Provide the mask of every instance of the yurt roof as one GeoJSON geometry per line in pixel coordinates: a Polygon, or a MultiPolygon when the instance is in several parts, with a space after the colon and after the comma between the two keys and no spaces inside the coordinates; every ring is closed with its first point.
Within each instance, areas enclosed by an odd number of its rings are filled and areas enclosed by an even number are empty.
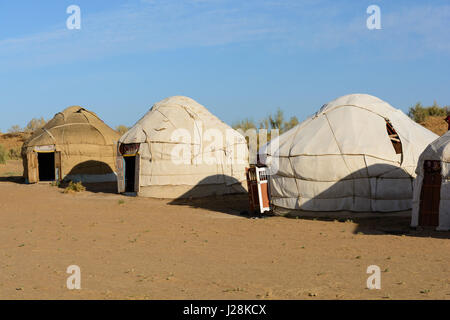
{"type": "Polygon", "coordinates": [[[450,130],[448,132],[434,141],[426,148],[421,157],[422,160],[440,160],[446,162],[450,162],[450,130]]]}
{"type": "Polygon", "coordinates": [[[63,111],[58,113],[43,127],[35,131],[31,137],[24,143],[24,147],[49,145],[74,144],[112,145],[118,142],[119,134],[107,125],[93,112],[79,106],[72,106],[67,108],[63,111]]]}
{"type": "Polygon", "coordinates": [[[172,96],[154,104],[148,112],[126,133],[120,138],[120,142],[125,143],[138,143],[151,142],[172,143],[172,133],[177,129],[184,129],[191,134],[195,131],[213,129],[217,129],[223,132],[226,130],[232,135],[236,142],[245,142],[245,138],[239,133],[215,116],[205,107],[189,97],[181,96],[172,96]],[[198,128],[201,124],[202,128],[198,128]]]}
{"type": "MultiPolygon", "coordinates": [[[[420,154],[431,141],[439,137],[427,129],[416,123],[400,110],[396,109],[383,100],[367,94],[351,94],[336,99],[324,105],[318,112],[287,132],[279,136],[278,140],[273,140],[262,148],[262,154],[273,154],[274,150],[268,147],[276,142],[279,146],[276,151],[279,156],[318,155],[341,154],[365,154],[384,159],[394,159],[395,152],[386,133],[386,120],[389,120],[399,135],[406,153],[411,152],[420,154]]],[[[409,159],[413,163],[419,159],[409,159]]]]}

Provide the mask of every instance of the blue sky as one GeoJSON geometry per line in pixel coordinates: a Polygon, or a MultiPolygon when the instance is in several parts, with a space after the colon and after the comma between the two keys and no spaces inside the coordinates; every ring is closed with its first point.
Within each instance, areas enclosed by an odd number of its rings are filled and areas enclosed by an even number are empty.
{"type": "Polygon", "coordinates": [[[98,113],[103,120],[113,127],[120,124],[133,125],[156,102],[171,95],[187,95],[209,108],[211,112],[228,123],[247,117],[257,120],[281,107],[287,116],[295,115],[301,120],[318,110],[325,103],[348,93],[370,93],[405,111],[417,101],[431,105],[435,99],[441,105],[450,105],[450,0],[419,1],[411,0],[357,0],[187,0],[183,1],[165,0],[69,0],[17,0],[0,2],[0,128],[3,133],[14,124],[25,125],[33,117],[50,117],[69,105],[81,105],[98,113]],[[81,30],[68,30],[66,8],[73,3],[81,8],[81,30]],[[381,30],[367,30],[367,6],[377,4],[381,10],[381,30]]]}

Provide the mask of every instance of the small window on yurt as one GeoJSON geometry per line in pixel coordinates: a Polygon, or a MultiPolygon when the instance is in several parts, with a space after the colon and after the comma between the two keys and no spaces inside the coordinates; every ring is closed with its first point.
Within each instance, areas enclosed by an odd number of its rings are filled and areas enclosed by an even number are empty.
{"type": "Polygon", "coordinates": [[[396,151],[396,154],[402,154],[402,144],[399,136],[389,120],[387,119],[386,118],[386,123],[387,133],[393,146],[395,151],[396,151]]]}

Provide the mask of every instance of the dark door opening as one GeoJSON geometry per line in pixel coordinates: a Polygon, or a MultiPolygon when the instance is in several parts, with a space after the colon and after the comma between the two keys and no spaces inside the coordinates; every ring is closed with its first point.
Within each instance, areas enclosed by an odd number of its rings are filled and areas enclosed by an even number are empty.
{"type": "Polygon", "coordinates": [[[442,180],[441,169],[441,161],[425,161],[424,166],[424,175],[423,184],[421,192],[421,197],[419,217],[419,226],[439,226],[439,215],[440,197],[442,180]]]}
{"type": "Polygon", "coordinates": [[[39,180],[42,181],[54,181],[55,179],[55,153],[51,152],[53,153],[38,153],[38,160],[39,176],[39,180]]]}
{"type": "Polygon", "coordinates": [[[128,157],[124,157],[125,161],[125,192],[135,192],[135,184],[136,164],[136,156],[126,156],[128,157]]]}

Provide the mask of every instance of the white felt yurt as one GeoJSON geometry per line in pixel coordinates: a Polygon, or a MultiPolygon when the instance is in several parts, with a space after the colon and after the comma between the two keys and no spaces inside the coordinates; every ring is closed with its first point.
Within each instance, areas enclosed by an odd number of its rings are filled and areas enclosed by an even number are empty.
{"type": "Polygon", "coordinates": [[[272,174],[270,181],[271,200],[274,208],[308,211],[393,212],[411,209],[416,165],[420,155],[429,143],[438,138],[435,134],[416,123],[402,112],[376,97],[364,94],[353,94],[341,97],[325,105],[315,114],[261,148],[261,161],[269,167],[272,174]]]}
{"type": "Polygon", "coordinates": [[[414,186],[414,194],[411,226],[435,226],[439,230],[450,230],[450,131],[433,142],[427,147],[420,157],[417,168],[417,176],[414,186]]]}
{"type": "Polygon", "coordinates": [[[174,199],[179,198],[201,197],[244,192],[245,169],[248,165],[248,149],[244,136],[234,130],[211,113],[203,106],[190,98],[181,96],[175,96],[163,100],[155,104],[145,116],[141,119],[126,133],[119,140],[119,157],[117,165],[119,169],[119,192],[130,192],[135,193],[139,196],[174,199]]]}

